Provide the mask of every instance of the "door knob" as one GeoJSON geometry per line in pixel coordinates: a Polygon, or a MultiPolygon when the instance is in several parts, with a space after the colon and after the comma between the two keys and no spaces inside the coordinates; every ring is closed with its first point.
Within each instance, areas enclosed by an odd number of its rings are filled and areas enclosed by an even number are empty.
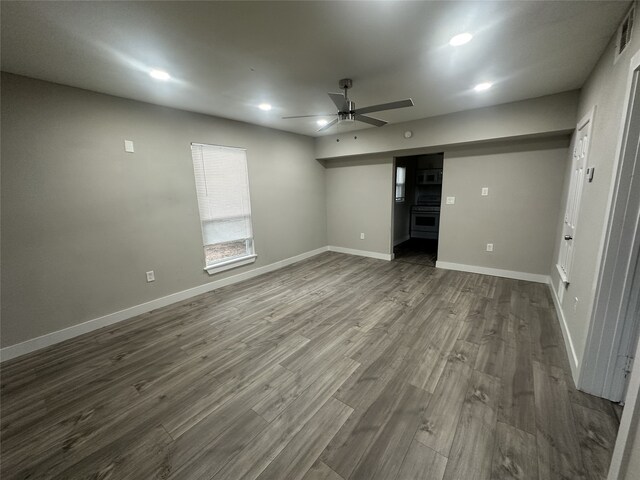
{"type": "Polygon", "coordinates": [[[570,235],[565,235],[564,238],[564,240],[571,240],[574,238],[570,235]]]}

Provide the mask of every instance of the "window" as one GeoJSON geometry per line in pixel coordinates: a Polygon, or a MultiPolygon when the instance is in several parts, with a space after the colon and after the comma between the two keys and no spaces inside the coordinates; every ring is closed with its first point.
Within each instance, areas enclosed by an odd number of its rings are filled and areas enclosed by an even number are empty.
{"type": "Polygon", "coordinates": [[[401,203],[405,201],[406,174],[406,167],[397,167],[396,169],[395,198],[396,202],[401,203]]]}
{"type": "Polygon", "coordinates": [[[192,154],[198,203],[206,263],[205,269],[211,274],[255,261],[250,202],[246,153],[244,149],[210,145],[192,144],[192,154]]]}

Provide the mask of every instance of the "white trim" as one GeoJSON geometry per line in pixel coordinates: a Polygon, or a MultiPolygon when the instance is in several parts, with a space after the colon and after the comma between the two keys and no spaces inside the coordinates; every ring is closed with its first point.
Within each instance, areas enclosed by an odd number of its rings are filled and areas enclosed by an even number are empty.
{"type": "Polygon", "coordinates": [[[550,279],[548,283],[552,298],[562,331],[566,349],[570,353],[569,360],[570,365],[574,382],[577,386],[580,371],[578,358],[568,326],[563,312],[561,307],[561,303],[550,279]]]}
{"type": "Polygon", "coordinates": [[[203,269],[211,275],[225,271],[234,268],[253,263],[257,260],[257,254],[253,254],[237,258],[231,259],[212,265],[206,267],[203,269]]]}
{"type": "Polygon", "coordinates": [[[210,146],[227,148],[241,150],[246,152],[247,148],[243,147],[231,146],[227,145],[209,144],[195,142],[191,142],[191,145],[194,146],[210,147],[210,146]]]}
{"type": "Polygon", "coordinates": [[[622,163],[621,159],[623,152],[628,120],[634,76],[634,72],[640,67],[640,51],[636,51],[629,62],[629,70],[626,88],[626,92],[613,162],[612,175],[607,202],[603,231],[601,236],[591,294],[593,299],[588,312],[589,326],[585,350],[582,361],[585,366],[579,379],[578,386],[586,392],[600,396],[607,396],[605,383],[607,376],[610,372],[609,367],[612,358],[618,355],[619,339],[612,338],[612,334],[617,333],[618,326],[611,324],[611,319],[605,315],[609,300],[602,291],[603,287],[609,286],[611,279],[611,272],[605,271],[605,266],[610,253],[610,237],[622,163]]]}
{"type": "MultiPolygon", "coordinates": [[[[595,116],[596,106],[593,106],[589,112],[583,116],[577,124],[576,131],[581,130],[586,124],[591,124],[589,134],[591,135],[593,128],[593,123],[595,116]]],[[[587,150],[587,154],[585,158],[588,160],[589,148],[587,150]]],[[[588,140],[588,147],[591,145],[591,140],[588,140]]]]}
{"type": "Polygon", "coordinates": [[[385,260],[389,261],[393,259],[393,254],[388,254],[376,252],[353,249],[335,246],[328,246],[328,250],[334,252],[343,253],[352,255],[368,257],[378,259],[385,260]]]}
{"type": "Polygon", "coordinates": [[[570,284],[569,283],[568,279],[565,272],[559,264],[556,264],[556,269],[559,276],[562,282],[566,285],[570,284]]]}
{"type": "Polygon", "coordinates": [[[61,342],[75,337],[131,318],[144,313],[232,284],[258,276],[284,267],[327,251],[326,246],[264,266],[185,290],[97,318],[57,331],[13,345],[0,349],[0,362],[8,360],[61,342]]]}
{"type": "Polygon", "coordinates": [[[440,261],[436,261],[436,268],[437,268],[482,274],[501,277],[547,284],[549,281],[549,276],[545,275],[514,271],[478,266],[469,265],[440,261]]]}
{"type": "MultiPolygon", "coordinates": [[[[629,461],[633,446],[633,440],[634,428],[637,428],[640,423],[640,368],[634,368],[630,374],[629,385],[625,400],[625,404],[620,422],[620,424],[611,460],[607,480],[619,480],[623,475],[628,474],[627,470],[629,461]]],[[[640,358],[640,341],[636,347],[635,358],[640,358]]],[[[628,475],[623,478],[632,478],[628,475]]]]}

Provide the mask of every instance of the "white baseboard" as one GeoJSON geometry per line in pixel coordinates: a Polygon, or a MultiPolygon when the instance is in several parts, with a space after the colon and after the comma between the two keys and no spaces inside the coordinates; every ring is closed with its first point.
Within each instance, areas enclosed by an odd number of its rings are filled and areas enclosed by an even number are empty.
{"type": "Polygon", "coordinates": [[[436,268],[437,268],[482,274],[501,277],[547,284],[549,281],[549,276],[545,275],[514,271],[477,266],[440,261],[436,261],[436,268]]]}
{"type": "Polygon", "coordinates": [[[97,318],[57,331],[0,349],[0,362],[8,360],[52,345],[101,328],[132,318],[136,316],[222,287],[255,277],[284,267],[327,251],[330,248],[326,246],[261,267],[185,290],[97,318]]]}
{"type": "Polygon", "coordinates": [[[390,261],[394,258],[393,254],[386,254],[375,252],[353,249],[335,246],[329,246],[328,249],[329,251],[348,254],[352,255],[368,257],[378,259],[386,260],[390,261]]]}
{"type": "Polygon", "coordinates": [[[579,371],[579,362],[568,327],[558,296],[550,278],[548,284],[549,287],[557,315],[559,319],[562,332],[566,348],[569,353],[569,361],[575,385],[578,385],[579,371]]]}

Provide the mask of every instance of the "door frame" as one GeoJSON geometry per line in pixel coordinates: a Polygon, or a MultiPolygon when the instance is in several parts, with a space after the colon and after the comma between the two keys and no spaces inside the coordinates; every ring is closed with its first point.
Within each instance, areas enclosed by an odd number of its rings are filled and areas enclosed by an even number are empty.
{"type": "MultiPolygon", "coordinates": [[[[637,226],[637,219],[629,219],[626,210],[631,180],[629,173],[640,166],[637,159],[625,159],[632,110],[640,107],[633,104],[633,95],[640,86],[640,50],[633,55],[630,63],[623,114],[619,131],[613,169],[614,175],[608,199],[606,225],[602,238],[596,278],[594,285],[594,301],[591,307],[589,329],[583,361],[578,381],[579,388],[589,393],[616,401],[622,398],[612,398],[612,390],[613,378],[620,349],[626,311],[631,297],[630,289],[639,248],[640,240],[636,234],[637,226]],[[611,288],[615,279],[620,282],[615,288],[611,288]]],[[[637,374],[640,368],[635,368],[637,374]]]]}
{"type": "Polygon", "coordinates": [[[396,183],[396,176],[397,156],[393,155],[391,165],[392,163],[391,181],[392,185],[391,206],[391,220],[389,234],[389,260],[395,260],[394,246],[395,237],[394,239],[395,230],[395,209],[396,203],[395,199],[396,183]]]}

